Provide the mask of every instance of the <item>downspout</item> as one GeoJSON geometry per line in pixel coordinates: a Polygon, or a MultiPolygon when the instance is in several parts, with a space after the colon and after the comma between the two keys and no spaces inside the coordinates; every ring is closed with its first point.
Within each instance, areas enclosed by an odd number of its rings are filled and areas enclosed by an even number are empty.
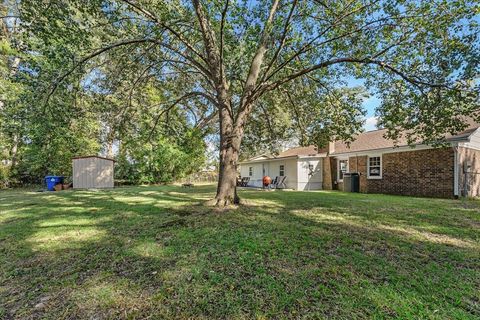
{"type": "Polygon", "coordinates": [[[265,164],[266,163],[262,162],[262,170],[261,185],[262,189],[266,189],[265,188],[263,181],[264,176],[266,176],[265,168],[265,164]]]}
{"type": "Polygon", "coordinates": [[[458,149],[458,145],[456,145],[453,147],[454,153],[454,198],[458,199],[459,197],[459,168],[458,149]]]}

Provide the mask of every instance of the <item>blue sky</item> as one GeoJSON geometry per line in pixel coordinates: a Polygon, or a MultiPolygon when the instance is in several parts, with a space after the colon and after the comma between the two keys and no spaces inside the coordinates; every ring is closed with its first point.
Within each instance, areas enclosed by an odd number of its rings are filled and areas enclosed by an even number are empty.
{"type": "Polygon", "coordinates": [[[380,105],[381,100],[374,96],[369,97],[371,98],[366,99],[363,103],[364,108],[367,110],[366,122],[364,126],[367,131],[374,130],[376,129],[376,123],[377,121],[375,115],[375,111],[376,107],[380,105]]]}
{"type": "MultiPolygon", "coordinates": [[[[380,105],[381,101],[380,99],[372,95],[372,96],[367,99],[363,102],[363,105],[366,111],[367,111],[366,120],[364,127],[367,131],[374,130],[377,128],[376,127],[375,109],[380,105]]],[[[362,86],[364,85],[364,80],[362,79],[351,78],[346,80],[349,87],[362,86]]]]}

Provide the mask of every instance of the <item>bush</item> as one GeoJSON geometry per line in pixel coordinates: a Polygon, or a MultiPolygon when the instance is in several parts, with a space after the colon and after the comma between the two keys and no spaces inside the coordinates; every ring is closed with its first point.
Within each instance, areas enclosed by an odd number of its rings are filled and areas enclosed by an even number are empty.
{"type": "Polygon", "coordinates": [[[179,141],[171,141],[163,138],[159,138],[153,143],[148,143],[136,141],[123,142],[121,153],[117,156],[115,166],[115,179],[118,184],[150,184],[169,183],[183,178],[188,175],[198,171],[205,165],[205,147],[202,136],[195,132],[189,132],[179,141]]]}

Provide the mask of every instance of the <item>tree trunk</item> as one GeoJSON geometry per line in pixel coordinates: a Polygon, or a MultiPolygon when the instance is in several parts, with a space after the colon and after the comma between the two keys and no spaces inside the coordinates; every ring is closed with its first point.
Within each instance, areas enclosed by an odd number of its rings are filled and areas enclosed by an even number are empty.
{"type": "Polygon", "coordinates": [[[220,162],[217,192],[215,199],[215,205],[220,207],[227,206],[234,204],[239,204],[240,200],[237,194],[236,186],[237,172],[238,150],[232,146],[230,146],[225,148],[221,148],[220,153],[220,162]]]}
{"type": "Polygon", "coordinates": [[[115,138],[115,132],[113,128],[115,126],[111,125],[110,125],[108,133],[106,139],[106,156],[113,159],[114,157],[114,152],[113,150],[115,138]]]}
{"type": "Polygon", "coordinates": [[[19,138],[17,133],[15,133],[13,137],[13,139],[12,146],[10,151],[11,161],[11,170],[13,170],[15,169],[17,165],[19,138]]]}
{"type": "Polygon", "coordinates": [[[112,158],[112,159],[114,158],[114,154],[113,149],[114,142],[113,140],[109,140],[108,142],[107,140],[106,153],[107,158],[112,158]]]}
{"type": "Polygon", "coordinates": [[[222,101],[219,114],[220,120],[220,143],[219,166],[219,175],[218,180],[217,193],[213,203],[216,206],[223,207],[235,204],[239,204],[240,200],[236,191],[237,165],[239,155],[239,151],[243,130],[234,129],[234,124],[230,106],[230,102],[226,97],[226,92],[222,91],[218,100],[222,101]]]}

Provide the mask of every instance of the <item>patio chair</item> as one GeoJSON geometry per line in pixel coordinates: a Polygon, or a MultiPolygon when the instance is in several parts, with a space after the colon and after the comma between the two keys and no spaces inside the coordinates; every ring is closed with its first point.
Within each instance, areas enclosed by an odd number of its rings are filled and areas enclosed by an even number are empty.
{"type": "Polygon", "coordinates": [[[250,177],[243,177],[241,181],[241,186],[243,187],[247,187],[250,179],[250,177]]]}
{"type": "Polygon", "coordinates": [[[277,184],[278,178],[280,177],[276,176],[272,181],[270,185],[267,187],[270,189],[276,188],[275,187],[277,184]]]}
{"type": "Polygon", "coordinates": [[[272,188],[278,189],[282,189],[286,188],[286,183],[285,185],[286,177],[287,176],[276,176],[271,185],[269,186],[272,188]]]}
{"type": "Polygon", "coordinates": [[[276,188],[279,189],[285,189],[287,187],[285,182],[287,177],[285,176],[279,176],[279,179],[277,181],[276,188]]]}

